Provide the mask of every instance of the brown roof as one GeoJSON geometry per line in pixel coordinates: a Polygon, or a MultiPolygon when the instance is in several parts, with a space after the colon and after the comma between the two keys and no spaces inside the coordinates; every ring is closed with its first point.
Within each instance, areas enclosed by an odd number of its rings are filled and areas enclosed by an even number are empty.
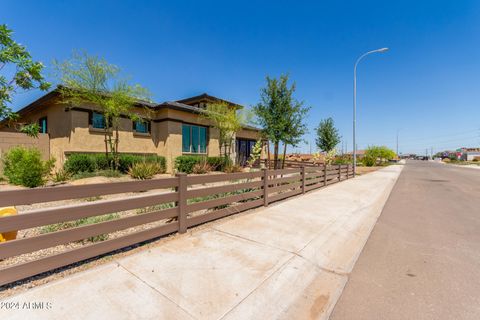
{"type": "Polygon", "coordinates": [[[244,107],[240,105],[230,101],[213,96],[210,95],[206,93],[204,93],[199,95],[179,100],[175,101],[177,102],[189,105],[194,104],[200,102],[211,101],[209,102],[219,101],[235,107],[238,109],[242,109],[244,107]]]}

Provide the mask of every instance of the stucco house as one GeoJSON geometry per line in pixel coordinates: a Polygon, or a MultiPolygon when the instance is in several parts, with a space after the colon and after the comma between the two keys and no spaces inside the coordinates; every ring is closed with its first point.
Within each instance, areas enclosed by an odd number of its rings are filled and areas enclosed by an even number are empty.
{"type": "MultiPolygon", "coordinates": [[[[138,101],[134,112],[144,120],[135,122],[126,116],[120,119],[119,152],[123,153],[146,154],[157,154],[165,157],[167,161],[167,170],[172,171],[174,160],[177,156],[188,154],[212,156],[219,156],[219,132],[207,120],[200,115],[208,103],[222,101],[232,108],[243,108],[238,104],[206,94],[200,95],[180,100],[157,103],[138,101]]],[[[56,160],[56,164],[59,168],[71,153],[97,153],[104,152],[105,146],[103,131],[104,121],[100,109],[94,105],[70,106],[61,101],[59,92],[56,88],[18,111],[19,123],[39,123],[41,133],[49,135],[50,153],[56,160]]],[[[256,140],[260,139],[260,132],[257,128],[246,126],[236,133],[235,151],[232,156],[241,164],[247,159],[256,140]]],[[[13,129],[3,126],[1,131],[8,131],[13,129]]]]}

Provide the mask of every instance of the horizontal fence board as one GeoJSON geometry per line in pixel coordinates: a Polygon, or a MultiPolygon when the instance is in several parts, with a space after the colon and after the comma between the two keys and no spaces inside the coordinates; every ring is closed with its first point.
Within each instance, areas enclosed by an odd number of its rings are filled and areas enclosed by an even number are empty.
{"type": "Polygon", "coordinates": [[[277,201],[302,193],[302,190],[300,189],[296,190],[294,190],[287,192],[268,197],[269,203],[277,201]]]}
{"type": "Polygon", "coordinates": [[[0,232],[25,229],[40,226],[61,222],[74,220],[87,217],[104,214],[117,212],[161,204],[164,203],[177,201],[179,197],[178,193],[169,192],[171,193],[138,196],[119,199],[103,200],[87,203],[35,210],[27,213],[11,216],[0,217],[0,232]]]}
{"type": "Polygon", "coordinates": [[[33,237],[14,240],[6,242],[0,243],[0,259],[31,252],[88,238],[94,236],[113,232],[145,224],[178,216],[178,208],[173,208],[157,211],[118,219],[89,225],[43,234],[33,237]]]}
{"type": "Polygon", "coordinates": [[[305,174],[306,178],[315,177],[322,177],[324,176],[324,172],[323,171],[321,172],[315,172],[307,173],[305,174]]]}
{"type": "Polygon", "coordinates": [[[267,173],[269,176],[278,175],[283,175],[287,174],[300,173],[301,171],[301,169],[299,168],[286,168],[286,169],[268,170],[267,169],[267,173]]]}
{"type": "Polygon", "coordinates": [[[194,226],[211,221],[216,220],[220,218],[239,213],[246,210],[253,208],[258,207],[263,205],[263,199],[259,199],[251,201],[242,204],[229,207],[218,210],[205,214],[197,216],[187,219],[187,226],[190,227],[194,226]]]}
{"type": "Polygon", "coordinates": [[[338,171],[336,172],[327,172],[327,176],[329,177],[334,176],[338,176],[338,171]]]}
{"type": "Polygon", "coordinates": [[[269,185],[276,184],[287,183],[295,181],[298,181],[302,179],[302,176],[300,175],[294,175],[296,176],[291,176],[280,178],[273,179],[269,179],[268,182],[269,185]]]}
{"type": "Polygon", "coordinates": [[[19,264],[6,268],[0,269],[0,285],[3,285],[32,276],[77,262],[91,258],[145,241],[172,233],[178,231],[178,222],[174,222],[169,224],[133,233],[128,235],[70,250],[36,260],[19,264]]]}
{"type": "Polygon", "coordinates": [[[319,188],[324,187],[324,184],[322,183],[318,183],[316,184],[310,185],[305,187],[305,190],[308,191],[319,188]]]}
{"type": "Polygon", "coordinates": [[[249,199],[253,197],[263,196],[263,190],[257,190],[259,191],[248,192],[236,195],[229,196],[215,199],[191,204],[187,205],[186,212],[188,213],[196,211],[210,208],[227,204],[240,201],[249,199]]]}
{"type": "Polygon", "coordinates": [[[240,189],[257,188],[263,186],[263,181],[251,181],[253,182],[239,183],[231,184],[220,186],[197,189],[189,190],[187,192],[187,198],[190,199],[190,198],[206,196],[220,193],[229,192],[235,191],[240,189]]]}
{"type": "Polygon", "coordinates": [[[271,187],[267,189],[269,194],[271,193],[278,192],[283,190],[290,189],[303,186],[302,185],[302,182],[299,182],[295,183],[291,183],[283,185],[282,185],[275,187],[271,187]]]}
{"type": "Polygon", "coordinates": [[[313,184],[319,184],[317,183],[323,184],[324,178],[322,177],[319,178],[311,179],[310,180],[306,179],[305,184],[306,182],[306,186],[313,184]]]}
{"type": "Polygon", "coordinates": [[[49,187],[34,189],[16,190],[0,191],[0,207],[54,201],[89,197],[93,196],[131,192],[137,192],[155,189],[159,189],[172,188],[178,186],[178,178],[164,178],[140,181],[102,183],[76,186],[67,186],[49,187]]]}
{"type": "Polygon", "coordinates": [[[246,179],[251,179],[260,177],[264,176],[262,171],[255,171],[257,172],[235,173],[223,174],[219,174],[203,176],[202,175],[196,176],[187,176],[187,185],[202,184],[216,182],[235,180],[246,179]]]}
{"type": "Polygon", "coordinates": [[[336,184],[334,183],[340,182],[338,180],[334,179],[333,180],[327,181],[327,185],[336,184]]]}

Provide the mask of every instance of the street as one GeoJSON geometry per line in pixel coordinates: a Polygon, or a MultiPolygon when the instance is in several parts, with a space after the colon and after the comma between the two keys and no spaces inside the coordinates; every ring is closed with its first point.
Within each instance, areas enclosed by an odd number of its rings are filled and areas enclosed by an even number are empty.
{"type": "Polygon", "coordinates": [[[480,319],[480,170],[463,168],[423,161],[408,161],[395,186],[372,233],[353,270],[344,291],[333,312],[330,319],[480,319]]]}

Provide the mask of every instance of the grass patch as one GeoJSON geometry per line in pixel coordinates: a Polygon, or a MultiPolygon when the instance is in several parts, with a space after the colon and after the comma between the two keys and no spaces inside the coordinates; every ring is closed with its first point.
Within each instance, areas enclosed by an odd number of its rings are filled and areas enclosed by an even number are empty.
{"type": "Polygon", "coordinates": [[[100,171],[88,172],[82,172],[72,175],[71,180],[75,180],[93,177],[100,176],[108,177],[112,177],[116,178],[124,176],[121,172],[113,170],[98,170],[100,171]]]}

